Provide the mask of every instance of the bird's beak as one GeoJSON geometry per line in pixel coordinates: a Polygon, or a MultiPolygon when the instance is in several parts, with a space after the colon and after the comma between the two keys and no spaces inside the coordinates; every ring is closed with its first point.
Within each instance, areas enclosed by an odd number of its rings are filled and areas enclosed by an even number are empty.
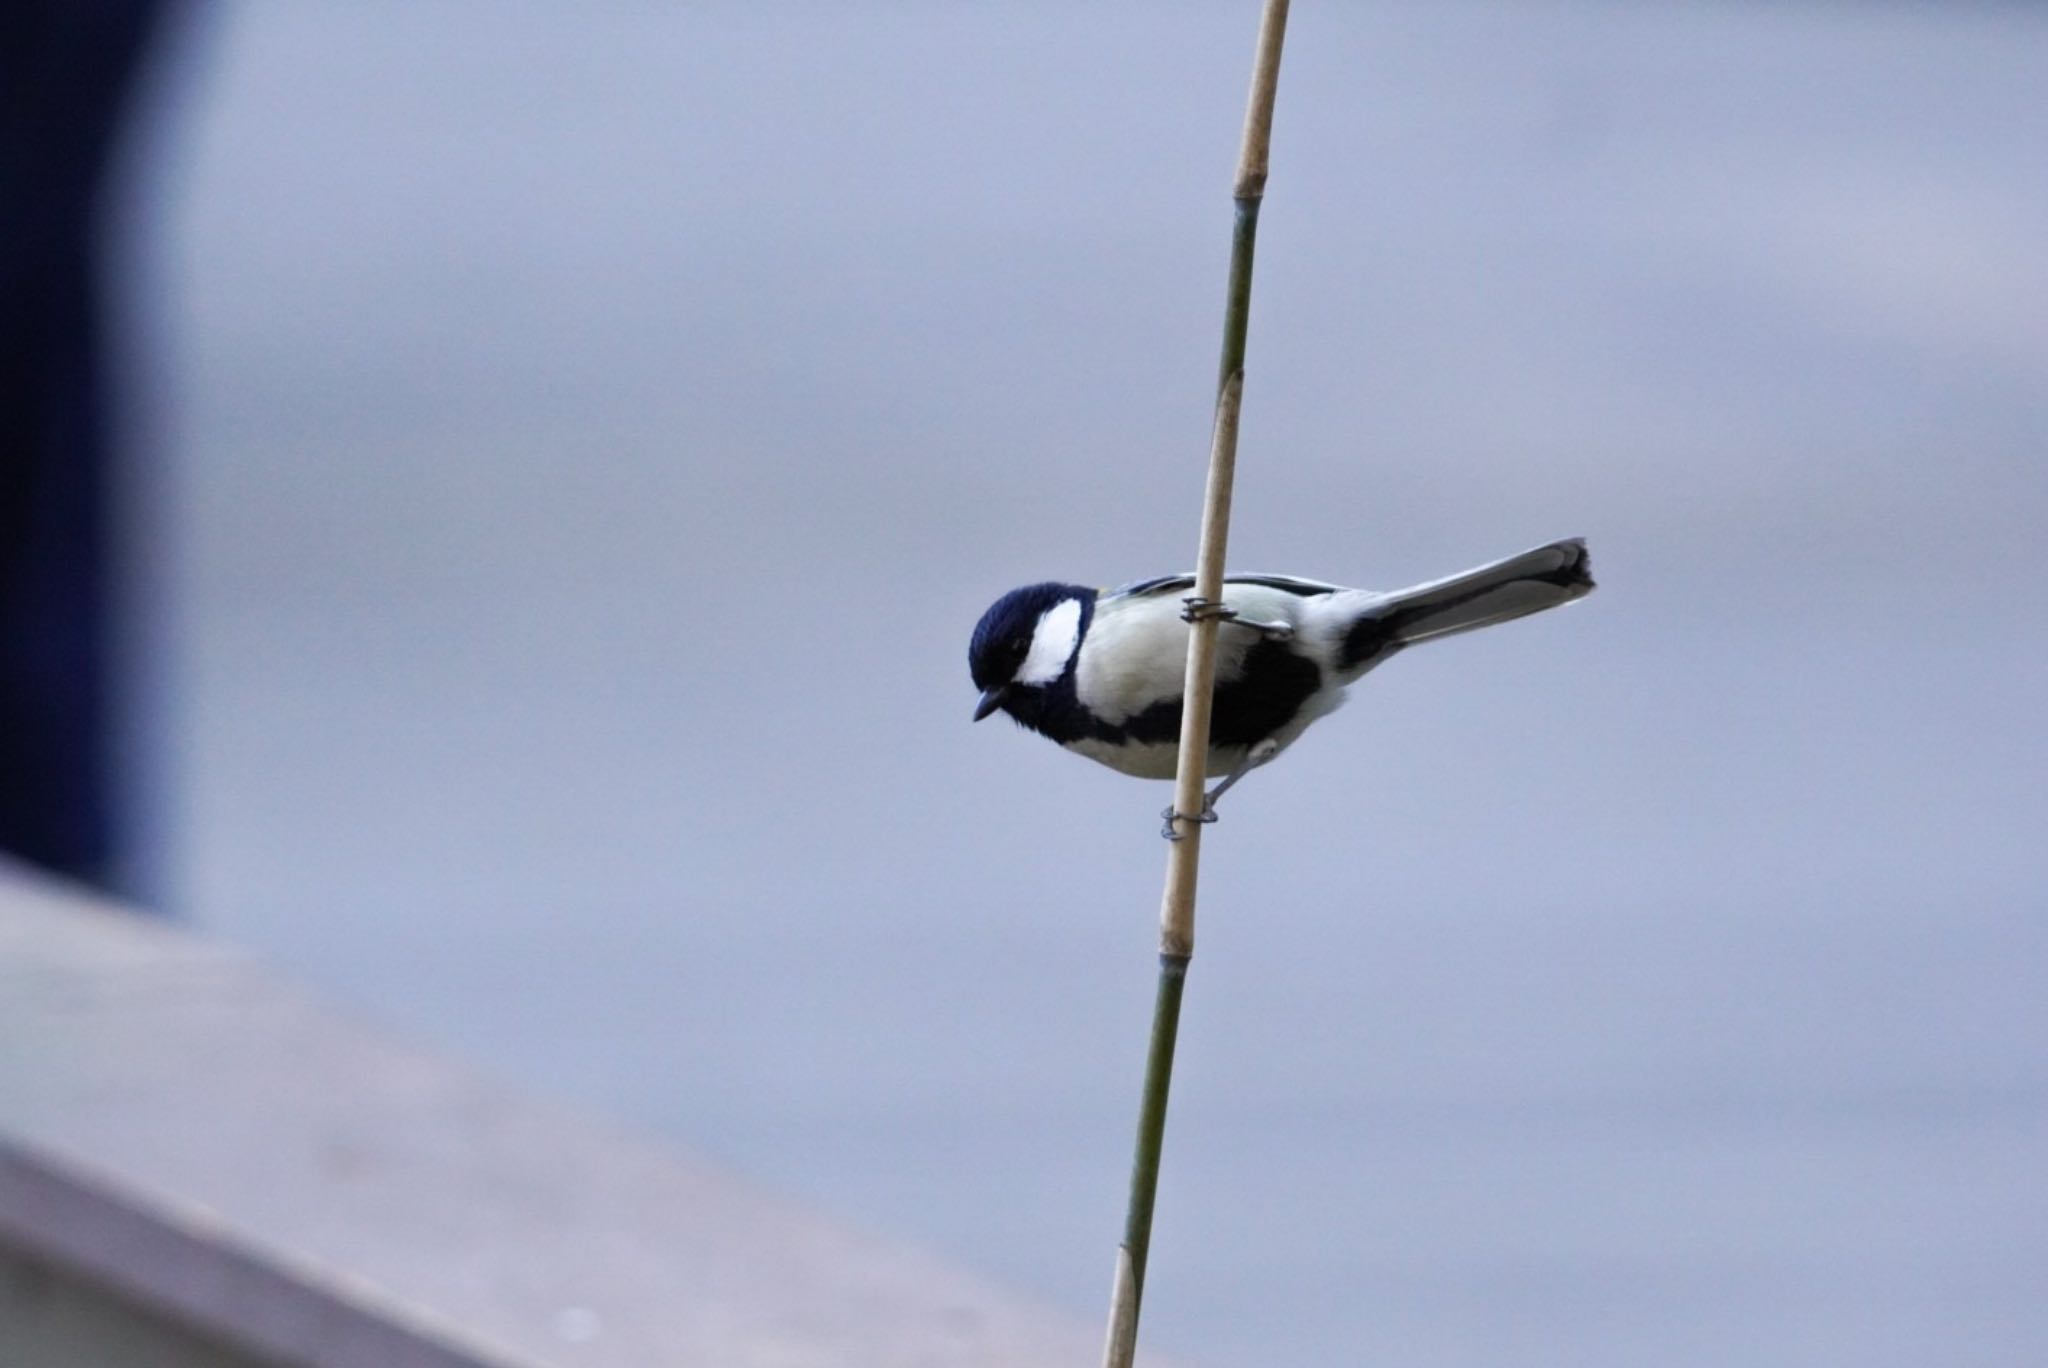
{"type": "Polygon", "coordinates": [[[985,719],[998,710],[1006,699],[1009,685],[1004,684],[989,688],[982,693],[973,715],[973,720],[977,722],[985,719]]]}

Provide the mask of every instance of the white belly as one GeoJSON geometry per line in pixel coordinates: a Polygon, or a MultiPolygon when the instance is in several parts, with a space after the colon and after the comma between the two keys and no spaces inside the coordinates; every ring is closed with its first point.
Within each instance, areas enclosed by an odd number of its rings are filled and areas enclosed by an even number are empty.
{"type": "MultiPolygon", "coordinates": [[[[1088,630],[1076,661],[1077,689],[1090,708],[1107,723],[1119,725],[1163,701],[1179,697],[1184,680],[1189,626],[1180,618],[1180,600],[1164,596],[1105,604],[1088,630]]],[[[1297,648],[1327,655],[1335,627],[1326,624],[1325,601],[1258,586],[1230,585],[1224,597],[1230,606],[1253,620],[1285,622],[1297,628],[1297,648]]],[[[1169,780],[1175,777],[1178,742],[1113,743],[1091,738],[1064,744],[1067,749],[1127,775],[1169,780]]],[[[1226,628],[1218,635],[1218,675],[1227,678],[1241,669],[1244,655],[1258,640],[1256,633],[1240,628],[1226,628]]],[[[1309,724],[1341,702],[1341,695],[1332,691],[1306,701],[1300,713],[1271,738],[1284,750],[1309,724]]],[[[1204,773],[1213,780],[1228,776],[1245,760],[1246,748],[1237,746],[1210,749],[1204,773]]]]}
{"type": "MultiPolygon", "coordinates": [[[[1170,780],[1176,777],[1179,746],[1175,743],[1137,743],[1115,744],[1091,739],[1064,744],[1066,749],[1133,777],[1170,780]]],[[[1244,758],[1244,747],[1211,748],[1204,773],[1210,778],[1220,778],[1233,771],[1244,758]]]]}

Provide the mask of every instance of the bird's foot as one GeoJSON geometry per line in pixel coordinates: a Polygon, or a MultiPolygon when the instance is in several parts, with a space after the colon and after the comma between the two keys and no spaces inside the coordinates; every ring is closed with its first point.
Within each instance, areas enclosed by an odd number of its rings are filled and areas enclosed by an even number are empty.
{"type": "Polygon", "coordinates": [[[1220,819],[1213,805],[1213,794],[1205,794],[1202,812],[1194,816],[1178,812],[1171,804],[1162,813],[1164,823],[1161,834],[1167,841],[1178,841],[1184,838],[1184,833],[1176,829],[1176,822],[1183,821],[1205,825],[1214,823],[1220,819]]]}
{"type": "Polygon", "coordinates": [[[1180,616],[1190,624],[1209,619],[1232,623],[1254,631],[1271,640],[1284,641],[1291,639],[1294,634],[1293,625],[1283,622],[1262,622],[1244,618],[1236,611],[1219,602],[1198,596],[1188,596],[1182,601],[1187,605],[1180,616]]]}
{"type": "Polygon", "coordinates": [[[1251,747],[1243,760],[1223,781],[1204,794],[1201,814],[1192,817],[1178,812],[1171,806],[1164,810],[1162,836],[1169,841],[1179,841],[1184,834],[1176,829],[1175,821],[1187,821],[1205,825],[1217,822],[1216,801],[1249,772],[1273,759],[1280,751],[1280,743],[1268,737],[1251,747]]]}

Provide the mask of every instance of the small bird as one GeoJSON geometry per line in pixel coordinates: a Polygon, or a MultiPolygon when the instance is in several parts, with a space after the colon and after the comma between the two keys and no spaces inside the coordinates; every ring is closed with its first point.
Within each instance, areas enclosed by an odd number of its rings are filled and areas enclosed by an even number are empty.
{"type": "Polygon", "coordinates": [[[1408,645],[1505,621],[1571,602],[1594,589],[1583,539],[1558,541],[1452,577],[1386,594],[1281,575],[1230,575],[1220,606],[1182,598],[1195,584],[1191,574],[1153,578],[1105,591],[1053,581],[1025,586],[1003,595],[981,616],[968,650],[973,683],[982,691],[973,720],[1001,711],[1067,749],[1134,777],[1172,779],[1176,771],[1189,623],[1202,614],[1220,618],[1206,776],[1227,776],[1207,797],[1211,803],[1247,772],[1285,751],[1314,721],[1341,706],[1348,686],[1408,645]]]}

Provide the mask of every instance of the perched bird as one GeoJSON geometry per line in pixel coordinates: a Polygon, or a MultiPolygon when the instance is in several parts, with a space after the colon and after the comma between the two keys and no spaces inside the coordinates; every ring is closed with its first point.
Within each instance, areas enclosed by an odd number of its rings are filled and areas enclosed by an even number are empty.
{"type": "Polygon", "coordinates": [[[1277,575],[1229,576],[1220,607],[1184,600],[1195,582],[1188,574],[1151,579],[1106,591],[1050,581],[1006,593],[987,610],[974,631],[968,655],[974,684],[982,691],[973,718],[980,721],[998,710],[1074,752],[1132,776],[1171,779],[1176,771],[1189,622],[1204,611],[1220,617],[1207,775],[1228,777],[1209,794],[1211,801],[1245,773],[1279,754],[1316,720],[1342,705],[1346,687],[1408,645],[1509,620],[1573,601],[1594,589],[1584,541],[1569,538],[1458,575],[1387,594],[1277,575]]]}

